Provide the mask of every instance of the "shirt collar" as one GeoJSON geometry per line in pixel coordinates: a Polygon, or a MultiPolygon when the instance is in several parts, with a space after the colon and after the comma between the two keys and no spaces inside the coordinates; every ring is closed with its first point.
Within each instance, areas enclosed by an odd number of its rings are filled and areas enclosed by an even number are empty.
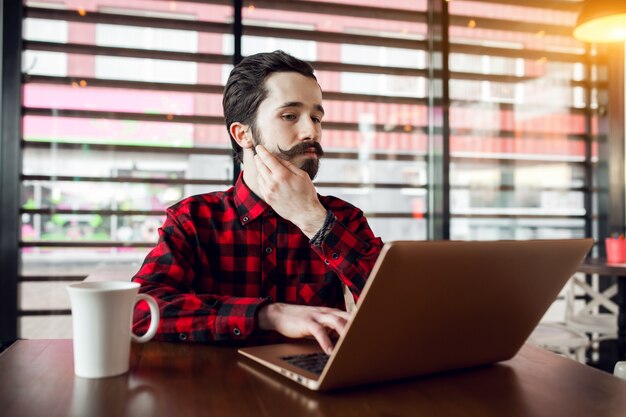
{"type": "Polygon", "coordinates": [[[241,224],[246,225],[263,214],[270,206],[253,192],[245,183],[243,179],[243,172],[241,172],[236,182],[234,189],[234,200],[241,224]]]}

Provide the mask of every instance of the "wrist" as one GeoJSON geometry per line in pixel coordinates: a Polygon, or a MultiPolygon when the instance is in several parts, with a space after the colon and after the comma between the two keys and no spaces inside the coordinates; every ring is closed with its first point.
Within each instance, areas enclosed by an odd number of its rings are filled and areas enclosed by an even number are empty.
{"type": "Polygon", "coordinates": [[[322,228],[326,219],[327,214],[327,210],[321,205],[312,212],[313,213],[303,215],[304,219],[298,226],[303,233],[310,239],[322,228]]]}
{"type": "Polygon", "coordinates": [[[260,330],[273,330],[275,329],[273,317],[275,316],[276,312],[279,307],[279,303],[274,303],[265,305],[259,309],[257,316],[257,325],[260,330]]]}
{"type": "Polygon", "coordinates": [[[323,226],[316,232],[314,236],[310,238],[310,244],[314,246],[320,247],[328,234],[329,234],[333,226],[336,219],[332,211],[328,210],[323,226]]]}

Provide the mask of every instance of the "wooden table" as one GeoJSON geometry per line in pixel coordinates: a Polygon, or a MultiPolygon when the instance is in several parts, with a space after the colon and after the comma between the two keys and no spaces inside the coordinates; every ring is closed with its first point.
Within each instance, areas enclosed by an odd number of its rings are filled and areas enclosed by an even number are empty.
{"type": "Polygon", "coordinates": [[[626,360],[626,264],[608,264],[605,259],[587,259],[579,266],[578,271],[587,274],[596,274],[613,277],[617,280],[618,292],[616,297],[616,301],[619,307],[618,318],[618,336],[617,334],[618,356],[618,360],[626,360]]]}
{"type": "Polygon", "coordinates": [[[192,344],[176,344],[153,342],[132,347],[130,372],[125,375],[97,380],[74,377],[71,340],[28,340],[17,342],[0,356],[0,414],[13,417],[64,416],[96,417],[115,416],[217,416],[221,417],[274,416],[339,416],[343,417],[394,416],[494,416],[555,417],[626,416],[626,382],[610,375],[534,347],[525,346],[515,358],[503,363],[471,370],[328,393],[311,392],[280,376],[257,366],[237,354],[235,348],[192,344]]]}

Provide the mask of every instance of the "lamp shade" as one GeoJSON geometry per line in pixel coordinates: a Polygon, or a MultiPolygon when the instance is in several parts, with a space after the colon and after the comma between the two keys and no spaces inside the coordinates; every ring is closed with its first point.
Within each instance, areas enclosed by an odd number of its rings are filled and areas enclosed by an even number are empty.
{"type": "Polygon", "coordinates": [[[576,27],[573,34],[576,39],[587,42],[598,43],[624,41],[626,40],[626,0],[585,0],[580,13],[578,17],[576,27]]]}

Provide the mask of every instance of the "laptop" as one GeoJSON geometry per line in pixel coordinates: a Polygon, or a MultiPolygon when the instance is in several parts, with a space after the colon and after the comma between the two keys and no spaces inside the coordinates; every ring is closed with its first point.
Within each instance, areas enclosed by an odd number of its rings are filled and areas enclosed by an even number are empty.
{"type": "Polygon", "coordinates": [[[325,355],[313,340],[242,348],[239,353],[283,375],[312,390],[323,391],[480,366],[510,359],[517,353],[592,246],[593,239],[569,239],[565,240],[493,241],[395,241],[384,245],[343,334],[336,343],[331,356],[325,355]]]}

